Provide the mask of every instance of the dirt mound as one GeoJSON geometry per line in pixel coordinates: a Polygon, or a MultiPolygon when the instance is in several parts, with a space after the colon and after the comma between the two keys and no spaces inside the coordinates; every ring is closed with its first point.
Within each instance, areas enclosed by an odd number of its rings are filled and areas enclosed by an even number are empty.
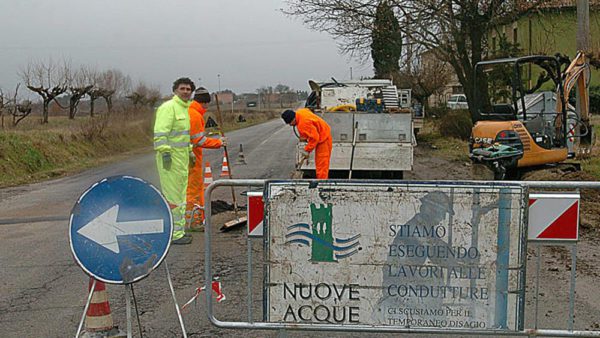
{"type": "MultiPolygon", "coordinates": [[[[227,211],[233,211],[234,209],[234,205],[225,201],[221,200],[216,200],[211,202],[211,211],[213,215],[227,211]]],[[[244,206],[238,206],[238,210],[244,210],[247,208],[244,206]]]]}
{"type": "Polygon", "coordinates": [[[529,181],[595,181],[594,177],[590,174],[585,172],[576,170],[575,167],[567,165],[568,166],[561,166],[545,169],[538,169],[527,172],[522,175],[522,180],[529,181]]]}

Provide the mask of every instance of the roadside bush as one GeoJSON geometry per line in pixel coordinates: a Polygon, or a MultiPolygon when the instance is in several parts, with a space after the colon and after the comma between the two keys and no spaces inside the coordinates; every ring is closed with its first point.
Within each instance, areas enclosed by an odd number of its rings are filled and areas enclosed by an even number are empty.
{"type": "Polygon", "coordinates": [[[443,106],[440,106],[436,107],[432,107],[427,109],[427,111],[426,115],[429,117],[438,118],[442,118],[447,115],[450,110],[448,107],[443,106]]]}
{"type": "Polygon", "coordinates": [[[451,137],[458,138],[463,140],[467,140],[471,134],[471,130],[473,126],[471,119],[470,114],[468,110],[452,110],[448,111],[446,115],[439,119],[438,128],[440,135],[447,137],[451,137]]]}
{"type": "Polygon", "coordinates": [[[93,118],[88,118],[88,120],[80,124],[80,133],[85,140],[90,142],[102,137],[108,125],[109,121],[108,115],[104,114],[93,118]]]}

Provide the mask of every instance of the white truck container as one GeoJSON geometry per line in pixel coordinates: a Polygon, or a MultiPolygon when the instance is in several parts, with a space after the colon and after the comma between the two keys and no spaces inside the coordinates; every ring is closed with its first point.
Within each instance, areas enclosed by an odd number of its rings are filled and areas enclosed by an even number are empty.
{"type": "Polygon", "coordinates": [[[408,109],[411,111],[414,134],[416,136],[423,127],[424,126],[425,108],[423,105],[417,102],[413,103],[412,98],[412,89],[398,89],[399,102],[399,106],[404,109],[408,109]]]}
{"type": "MultiPolygon", "coordinates": [[[[332,131],[333,145],[330,167],[330,178],[362,178],[385,179],[402,179],[404,172],[412,170],[413,162],[413,148],[416,143],[413,133],[412,110],[402,108],[399,104],[398,90],[390,80],[360,80],[328,83],[309,82],[313,90],[305,105],[311,108],[330,125],[332,131]],[[356,105],[357,99],[379,101],[383,105],[377,105],[377,109],[358,111],[356,105]]],[[[310,155],[309,161],[301,166],[304,178],[315,178],[314,154],[310,155]]],[[[300,161],[300,152],[306,144],[301,141],[297,147],[297,160],[300,161]]]]}

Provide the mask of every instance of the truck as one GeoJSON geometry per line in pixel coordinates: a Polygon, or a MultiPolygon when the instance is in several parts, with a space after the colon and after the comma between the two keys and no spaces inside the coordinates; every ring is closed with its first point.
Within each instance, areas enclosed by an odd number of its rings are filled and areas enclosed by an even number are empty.
{"type": "Polygon", "coordinates": [[[399,103],[400,108],[405,109],[411,110],[414,135],[418,135],[419,131],[423,128],[424,124],[425,112],[425,108],[420,102],[412,100],[412,89],[408,88],[398,89],[399,103]]]}
{"type": "MultiPolygon", "coordinates": [[[[311,108],[315,113],[326,121],[331,127],[333,145],[329,173],[329,178],[402,179],[404,172],[412,170],[413,164],[413,151],[416,141],[413,132],[412,110],[401,107],[397,88],[391,80],[379,79],[338,81],[332,78],[332,81],[324,82],[309,81],[311,92],[306,100],[305,107],[311,108]]],[[[315,178],[314,153],[308,161],[298,165],[303,178],[315,178]]],[[[298,142],[296,152],[296,161],[300,163],[302,150],[306,142],[298,142]]]]}

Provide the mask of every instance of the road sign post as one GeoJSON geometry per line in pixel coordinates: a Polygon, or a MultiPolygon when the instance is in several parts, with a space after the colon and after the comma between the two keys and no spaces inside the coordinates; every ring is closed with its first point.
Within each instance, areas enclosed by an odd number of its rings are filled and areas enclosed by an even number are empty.
{"type": "Polygon", "coordinates": [[[577,243],[579,239],[579,218],[580,196],[578,191],[573,192],[537,193],[529,195],[528,234],[528,241],[537,245],[537,261],[535,295],[536,302],[535,321],[537,327],[538,313],[539,281],[541,256],[540,251],[540,246],[563,245],[569,246],[571,250],[571,267],[569,295],[569,306],[568,329],[572,331],[574,320],[574,303],[576,276],[576,261],[577,243]]]}
{"type": "MultiPolygon", "coordinates": [[[[169,205],[157,188],[139,178],[130,176],[115,176],[100,180],[82,194],[74,206],[70,216],[69,237],[72,254],[78,265],[94,279],[107,283],[124,285],[133,291],[133,284],[146,277],[164,261],[171,243],[173,222],[169,205]]],[[[171,289],[181,327],[185,337],[185,329],[173,289],[171,289]]],[[[169,283],[172,284],[165,261],[169,283]]],[[[128,328],[132,319],[128,315],[128,328]]]]}

